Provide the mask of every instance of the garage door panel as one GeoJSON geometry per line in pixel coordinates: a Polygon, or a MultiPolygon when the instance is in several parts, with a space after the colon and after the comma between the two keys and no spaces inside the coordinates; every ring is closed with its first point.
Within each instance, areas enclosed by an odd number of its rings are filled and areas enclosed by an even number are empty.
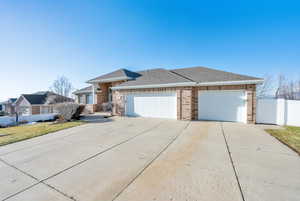
{"type": "Polygon", "coordinates": [[[169,118],[176,119],[177,113],[176,115],[177,110],[176,99],[176,93],[174,92],[165,92],[161,93],[136,93],[128,94],[126,100],[126,115],[129,116],[154,117],[157,118],[169,118]]]}
{"type": "Polygon", "coordinates": [[[246,122],[246,96],[245,91],[199,91],[198,112],[198,119],[203,120],[212,120],[227,121],[242,122],[246,122]]]}

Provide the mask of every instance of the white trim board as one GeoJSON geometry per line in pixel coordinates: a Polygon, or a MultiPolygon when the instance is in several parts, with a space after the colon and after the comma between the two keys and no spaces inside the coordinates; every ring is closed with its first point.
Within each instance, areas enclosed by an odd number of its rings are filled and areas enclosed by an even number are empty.
{"type": "Polygon", "coordinates": [[[152,88],[157,88],[172,87],[189,86],[195,86],[196,83],[194,82],[184,82],[182,83],[175,83],[159,84],[143,85],[127,86],[121,86],[111,87],[112,90],[125,89],[135,89],[152,88]]]}
{"type": "Polygon", "coordinates": [[[261,84],[265,81],[263,80],[242,80],[240,81],[228,81],[212,82],[205,82],[201,83],[201,82],[196,84],[196,86],[207,86],[224,85],[233,85],[250,84],[261,84]]]}
{"type": "Polygon", "coordinates": [[[239,81],[230,81],[212,82],[205,82],[201,83],[193,82],[173,83],[162,84],[144,85],[126,86],[121,86],[111,87],[112,90],[131,89],[136,89],[155,88],[173,87],[190,86],[213,86],[232,85],[253,84],[261,84],[265,81],[263,80],[243,80],[239,81]]]}
{"type": "Polygon", "coordinates": [[[96,83],[103,83],[117,81],[128,80],[133,78],[129,77],[123,76],[124,77],[118,77],[110,78],[95,80],[85,82],[87,83],[91,83],[89,84],[96,83]]]}

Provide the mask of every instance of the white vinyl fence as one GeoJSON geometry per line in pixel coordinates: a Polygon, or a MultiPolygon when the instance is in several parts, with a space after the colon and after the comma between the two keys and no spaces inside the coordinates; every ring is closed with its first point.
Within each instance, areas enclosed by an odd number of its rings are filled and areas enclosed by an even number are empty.
{"type": "Polygon", "coordinates": [[[270,124],[285,125],[296,126],[300,126],[300,101],[296,100],[273,99],[258,99],[257,102],[257,111],[256,122],[259,123],[270,124]]]}
{"type": "MultiPolygon", "coordinates": [[[[23,116],[19,116],[19,122],[25,121],[28,122],[34,122],[41,121],[54,120],[56,115],[57,114],[41,114],[37,115],[33,115],[23,116]]],[[[2,127],[13,125],[15,124],[16,117],[6,116],[2,117],[0,117],[0,126],[4,126],[2,127]]]]}

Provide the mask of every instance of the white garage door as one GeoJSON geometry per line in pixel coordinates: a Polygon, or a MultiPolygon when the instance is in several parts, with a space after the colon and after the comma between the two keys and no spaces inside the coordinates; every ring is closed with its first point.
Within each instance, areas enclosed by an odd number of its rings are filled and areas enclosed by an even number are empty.
{"type": "Polygon", "coordinates": [[[210,120],[225,121],[242,122],[246,123],[247,118],[246,95],[245,91],[199,91],[198,96],[198,120],[210,120]]]}
{"type": "Polygon", "coordinates": [[[125,114],[128,116],[155,117],[153,118],[165,118],[176,119],[177,117],[177,105],[176,92],[150,92],[148,93],[131,93],[126,96],[126,101],[125,114]]]}

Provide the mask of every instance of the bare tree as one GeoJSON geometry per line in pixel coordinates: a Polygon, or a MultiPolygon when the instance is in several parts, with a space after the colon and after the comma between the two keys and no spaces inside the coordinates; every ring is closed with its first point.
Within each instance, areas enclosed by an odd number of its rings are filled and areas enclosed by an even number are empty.
{"type": "Polygon", "coordinates": [[[282,74],[280,74],[278,78],[278,86],[276,92],[276,98],[283,98],[289,100],[296,100],[300,98],[299,96],[300,92],[300,81],[289,80],[282,74]]]}
{"type": "Polygon", "coordinates": [[[257,86],[257,97],[260,98],[268,96],[270,96],[275,93],[274,92],[275,87],[274,84],[274,80],[272,76],[270,75],[265,75],[264,78],[264,83],[260,85],[257,86]]]}
{"type": "Polygon", "coordinates": [[[287,94],[287,99],[290,100],[295,100],[295,94],[296,96],[295,89],[295,85],[294,81],[290,80],[292,81],[289,81],[287,89],[288,93],[287,94]]]}
{"type": "Polygon", "coordinates": [[[16,124],[19,124],[19,116],[23,116],[22,115],[28,112],[28,107],[18,106],[20,107],[15,107],[15,120],[16,124]]]}
{"type": "Polygon", "coordinates": [[[286,79],[284,75],[283,74],[279,74],[278,79],[278,85],[276,91],[276,95],[275,93],[276,98],[285,98],[286,92],[287,94],[286,89],[286,79]]]}
{"type": "Polygon", "coordinates": [[[71,90],[73,89],[71,82],[64,76],[61,76],[59,77],[55,80],[50,88],[50,90],[57,94],[62,95],[60,96],[70,97],[71,90]]]}

